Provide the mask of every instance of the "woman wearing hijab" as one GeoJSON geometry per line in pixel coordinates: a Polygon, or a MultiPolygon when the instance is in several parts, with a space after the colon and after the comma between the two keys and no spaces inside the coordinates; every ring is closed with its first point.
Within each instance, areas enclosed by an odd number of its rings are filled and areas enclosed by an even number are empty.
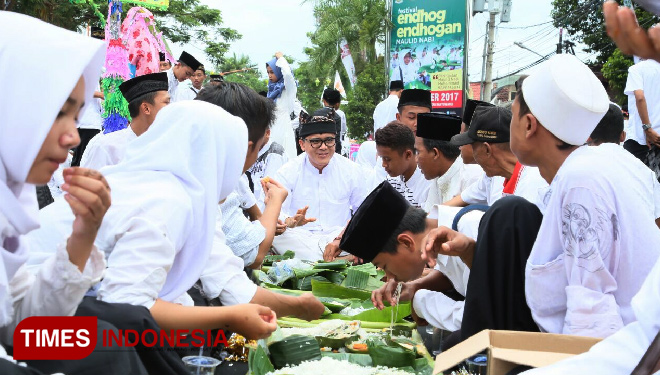
{"type": "MultiPolygon", "coordinates": [[[[11,346],[12,332],[22,319],[32,316],[72,316],[88,288],[99,280],[105,267],[103,255],[93,244],[101,222],[110,204],[110,194],[107,182],[100,173],[89,169],[71,168],[64,170],[64,201],[73,216],[69,237],[57,246],[55,254],[47,259],[33,277],[24,265],[28,258],[28,242],[24,235],[39,227],[35,184],[46,184],[68,155],[68,151],[80,142],[76,127],[77,118],[91,100],[105,56],[103,43],[16,13],[0,12],[0,66],[0,175],[0,301],[0,334],[3,339],[0,348],[0,374],[40,373],[34,369],[17,366],[7,354],[3,345],[11,346]],[[14,89],[26,83],[14,72],[25,69],[40,72],[38,85],[49,94],[40,98],[38,111],[27,105],[34,102],[29,91],[14,89]],[[57,65],[51,62],[56,55],[60,61],[57,65]]],[[[64,372],[68,374],[107,373],[143,373],[144,370],[132,351],[96,353],[80,361],[33,361],[35,367],[47,372],[64,372]]],[[[109,325],[99,322],[98,328],[113,329],[109,325]]]]}
{"type": "Polygon", "coordinates": [[[355,161],[362,166],[372,171],[376,166],[377,158],[376,141],[364,141],[361,145],[357,152],[356,160],[355,161]]]}
{"type": "MultiPolygon", "coordinates": [[[[129,144],[124,158],[119,164],[101,169],[112,190],[113,207],[106,213],[95,244],[106,254],[108,267],[98,289],[97,298],[104,302],[129,304],[147,308],[161,329],[227,329],[251,338],[264,338],[276,329],[275,315],[269,308],[254,304],[247,304],[224,307],[195,307],[187,292],[200,277],[210,255],[214,236],[218,203],[226,198],[235,187],[243,171],[253,163],[261,145],[248,140],[248,129],[244,121],[213,104],[197,100],[178,102],[162,109],[147,132],[129,144]]],[[[72,218],[60,200],[43,209],[41,217],[49,222],[30,237],[44,250],[64,232],[72,218]]],[[[263,141],[266,126],[258,136],[263,141]]]]}
{"type": "Polygon", "coordinates": [[[269,79],[267,97],[276,103],[276,119],[272,126],[271,137],[272,142],[282,145],[286,155],[289,159],[297,157],[295,137],[291,123],[291,114],[294,110],[294,103],[296,99],[297,90],[297,86],[290,67],[288,63],[281,52],[277,52],[272,60],[266,63],[266,67],[269,79]]]}

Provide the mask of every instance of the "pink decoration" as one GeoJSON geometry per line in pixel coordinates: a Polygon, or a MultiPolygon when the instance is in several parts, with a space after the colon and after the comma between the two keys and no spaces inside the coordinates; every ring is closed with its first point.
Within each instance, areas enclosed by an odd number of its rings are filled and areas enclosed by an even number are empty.
{"type": "Polygon", "coordinates": [[[122,34],[127,40],[128,51],[131,57],[130,61],[136,66],[136,76],[140,76],[146,74],[159,71],[159,59],[155,58],[159,51],[164,51],[167,58],[171,61],[175,62],[165,47],[162,37],[162,33],[155,34],[156,28],[153,15],[150,11],[142,7],[133,7],[129,11],[122,25],[122,34]]]}
{"type": "Polygon", "coordinates": [[[109,42],[106,54],[106,61],[105,65],[106,71],[104,77],[120,77],[124,80],[130,79],[130,71],[128,65],[128,53],[125,45],[123,44],[121,39],[114,39],[109,42]]]}

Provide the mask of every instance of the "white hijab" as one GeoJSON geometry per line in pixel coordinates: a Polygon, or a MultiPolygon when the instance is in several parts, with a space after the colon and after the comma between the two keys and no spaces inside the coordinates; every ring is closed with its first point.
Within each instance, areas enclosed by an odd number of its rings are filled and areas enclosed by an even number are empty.
{"type": "Polygon", "coordinates": [[[247,150],[248,132],[243,120],[230,114],[220,107],[206,102],[194,100],[177,102],[162,109],[148,131],[128,145],[124,159],[118,165],[102,168],[101,173],[106,177],[111,188],[113,201],[121,201],[123,196],[130,198],[159,194],[153,190],[154,183],[163,182],[158,186],[165,190],[172,176],[176,177],[190,198],[194,223],[186,238],[182,248],[178,250],[164,285],[159,294],[160,298],[171,301],[185,293],[199,278],[211,251],[215,229],[216,216],[218,204],[232,192],[241,176],[247,150]],[[149,180],[145,185],[145,178],[149,180]]]}
{"type": "Polygon", "coordinates": [[[356,161],[359,164],[369,169],[374,168],[376,164],[377,160],[377,154],[376,145],[375,141],[364,141],[361,145],[357,152],[356,161]]]}
{"type": "Polygon", "coordinates": [[[20,236],[38,227],[38,207],[34,185],[25,182],[29,171],[60,110],[82,75],[85,81],[85,102],[91,101],[105,57],[105,45],[99,41],[46,23],[31,17],[6,11],[0,11],[0,247],[0,326],[6,325],[11,319],[12,309],[8,286],[16,271],[27,259],[27,249],[20,236]],[[25,83],[25,75],[20,72],[28,72],[33,81],[25,83]]]}

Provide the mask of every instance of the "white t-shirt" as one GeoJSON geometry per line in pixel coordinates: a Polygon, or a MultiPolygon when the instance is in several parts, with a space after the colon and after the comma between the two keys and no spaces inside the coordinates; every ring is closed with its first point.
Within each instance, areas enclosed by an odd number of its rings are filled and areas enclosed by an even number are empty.
{"type": "Polygon", "coordinates": [[[480,178],[483,171],[480,166],[475,164],[471,165],[465,165],[461,157],[459,155],[445,174],[435,179],[431,180],[431,185],[429,190],[428,197],[423,207],[428,213],[434,205],[441,204],[460,194],[466,189],[480,178]]]}
{"type": "Polygon", "coordinates": [[[92,129],[101,130],[103,126],[104,121],[102,116],[103,110],[101,104],[101,99],[93,98],[90,105],[86,106],[86,108],[79,121],[78,128],[83,129],[92,129]]]}
{"type": "Polygon", "coordinates": [[[176,91],[176,98],[172,101],[190,100],[194,100],[200,90],[195,89],[192,85],[189,80],[179,85],[176,91]]]}
{"type": "Polygon", "coordinates": [[[94,169],[98,170],[105,166],[118,164],[123,158],[125,154],[127,146],[131,141],[137,138],[137,136],[129,125],[127,128],[106,134],[100,133],[93,137],[88,144],[82,156],[80,166],[86,168],[94,169]]]}
{"type": "Polygon", "coordinates": [[[638,112],[635,98],[634,91],[639,90],[643,90],[647,105],[649,119],[654,130],[660,131],[660,63],[653,60],[644,60],[632,66],[628,69],[628,76],[624,92],[628,97],[628,104],[630,117],[626,131],[626,140],[631,139],[642,145],[646,145],[646,140],[644,132],[642,128],[642,122],[638,112]]]}
{"type": "Polygon", "coordinates": [[[422,208],[427,199],[429,190],[432,182],[428,180],[427,181],[418,166],[415,171],[408,181],[404,181],[403,176],[393,177],[388,177],[387,180],[410,204],[416,207],[422,208]]]}
{"type": "Polygon", "coordinates": [[[377,130],[387,125],[388,123],[396,120],[396,115],[398,111],[399,96],[390,94],[388,97],[377,105],[374,111],[373,117],[374,123],[374,135],[377,130]]]}
{"type": "Polygon", "coordinates": [[[460,194],[463,201],[469,204],[485,204],[489,206],[502,197],[504,178],[500,176],[488,177],[485,172],[482,172],[481,178],[469,186],[460,194]]]}
{"type": "Polygon", "coordinates": [[[168,81],[168,93],[170,96],[171,103],[175,102],[177,99],[176,95],[179,84],[179,82],[173,72],[174,66],[171,67],[171,68],[165,71],[167,73],[168,81]]]}
{"type": "Polygon", "coordinates": [[[607,337],[636,319],[631,306],[631,299],[638,291],[660,254],[660,231],[655,224],[655,193],[648,168],[636,158],[615,144],[604,144],[597,147],[583,146],[571,153],[560,168],[550,186],[543,221],[526,266],[526,297],[534,320],[544,332],[607,337]]]}

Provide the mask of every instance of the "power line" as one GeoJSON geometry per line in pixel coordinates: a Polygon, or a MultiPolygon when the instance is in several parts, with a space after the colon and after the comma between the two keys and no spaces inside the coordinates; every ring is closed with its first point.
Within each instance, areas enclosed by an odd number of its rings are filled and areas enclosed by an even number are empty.
{"type": "Polygon", "coordinates": [[[526,29],[541,26],[552,22],[553,21],[548,21],[546,22],[540,23],[538,24],[525,26],[515,27],[507,27],[505,26],[499,28],[503,29],[526,29]]]}

